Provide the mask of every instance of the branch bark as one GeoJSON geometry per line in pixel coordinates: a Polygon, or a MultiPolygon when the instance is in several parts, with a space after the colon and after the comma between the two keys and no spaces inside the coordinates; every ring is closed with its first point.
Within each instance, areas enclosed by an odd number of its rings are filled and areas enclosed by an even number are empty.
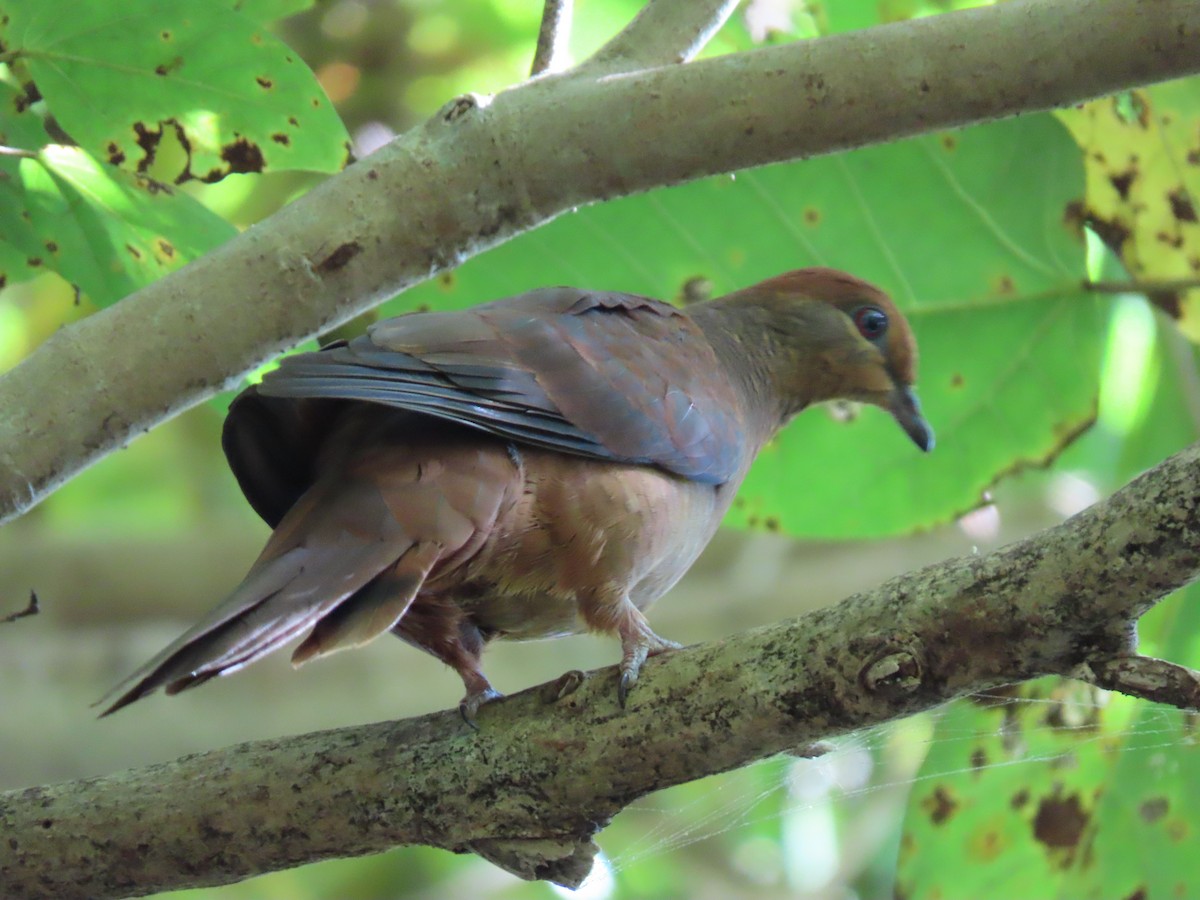
{"type": "MultiPolygon", "coordinates": [[[[1188,0],[1015,0],[1009,3],[708,60],[629,71],[588,68],[533,80],[491,98],[459,97],[427,122],[203,258],[90,318],[61,330],[0,381],[0,522],[20,513],[91,463],[155,425],[232,383],[239,375],[302,339],[344,321],[403,289],[576,206],[699,177],[1082,101],[1117,90],[1200,71],[1200,5],[1188,0]]],[[[657,0],[656,8],[683,10],[687,2],[657,0]]],[[[727,6],[712,0],[701,5],[711,14],[727,6]]]]}
{"type": "Polygon", "coordinates": [[[615,702],[616,668],[573,674],[483,708],[476,733],[451,713],[236,746],[122,774],[0,794],[0,878],[7,898],[105,898],[222,883],[323,858],[368,854],[406,843],[477,852],[518,874],[576,886],[591,866],[594,834],[620,809],[647,793],[783,752],[811,752],[815,741],[934,707],[955,697],[1043,674],[1080,674],[1123,691],[1189,706],[1197,702],[1197,673],[1134,655],[1135,620],[1160,597],[1200,577],[1200,449],[1200,443],[1172,457],[1101,503],[1054,528],[985,556],[951,560],[908,574],[811,616],[653,658],[623,712],[615,702]]]}

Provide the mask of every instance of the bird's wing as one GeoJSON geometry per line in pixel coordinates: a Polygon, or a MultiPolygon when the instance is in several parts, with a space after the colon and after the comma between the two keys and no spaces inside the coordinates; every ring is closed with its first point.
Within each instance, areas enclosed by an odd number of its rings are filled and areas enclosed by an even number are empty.
{"type": "Polygon", "coordinates": [[[378,403],[471,426],[519,442],[598,459],[655,465],[694,481],[718,484],[730,479],[741,465],[743,452],[738,403],[710,345],[688,315],[664,303],[630,295],[552,287],[463,311],[415,314],[377,323],[366,336],[322,351],[289,357],[257,389],[266,398],[331,398],[378,403]]]}

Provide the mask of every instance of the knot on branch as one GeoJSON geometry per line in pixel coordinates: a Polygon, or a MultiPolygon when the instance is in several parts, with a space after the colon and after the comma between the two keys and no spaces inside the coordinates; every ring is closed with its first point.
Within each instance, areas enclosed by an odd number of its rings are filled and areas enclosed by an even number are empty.
{"type": "Polygon", "coordinates": [[[825,755],[835,749],[835,745],[830,741],[815,741],[799,745],[786,751],[787,754],[800,759],[815,759],[825,755]]]}
{"type": "Polygon", "coordinates": [[[452,99],[442,107],[438,114],[439,119],[447,123],[452,123],[458,121],[478,109],[485,108],[490,104],[490,96],[473,93],[466,93],[452,99]]]}
{"type": "Polygon", "coordinates": [[[578,888],[592,869],[598,846],[590,839],[546,837],[521,839],[483,839],[471,842],[468,849],[503,869],[525,880],[546,880],[573,889],[578,888]]]}
{"type": "Polygon", "coordinates": [[[882,649],[860,670],[859,681],[867,691],[889,698],[914,693],[922,683],[923,668],[917,653],[911,647],[891,645],[882,649]]]}
{"type": "Polygon", "coordinates": [[[554,681],[543,684],[539,690],[539,695],[542,702],[549,705],[555,703],[576,692],[583,684],[587,678],[586,674],[579,670],[569,670],[554,681]]]}

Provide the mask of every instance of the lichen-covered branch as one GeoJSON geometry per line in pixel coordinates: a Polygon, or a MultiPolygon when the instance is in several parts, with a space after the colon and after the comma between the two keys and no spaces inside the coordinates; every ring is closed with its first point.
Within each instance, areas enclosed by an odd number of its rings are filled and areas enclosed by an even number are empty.
{"type": "MultiPolygon", "coordinates": [[[[1200,71],[1200,5],[1190,0],[1016,0],[1007,3],[713,59],[630,71],[594,67],[540,77],[489,99],[462,96],[421,125],[206,256],[79,323],[64,327],[0,381],[0,521],[19,513],[108,452],[225,386],[256,364],[432,275],[575,206],[713,174],[1073,103],[1117,90],[1200,71]]],[[[680,0],[659,0],[655,7],[684,9],[680,0]]]]}
{"type": "Polygon", "coordinates": [[[474,851],[518,874],[577,885],[590,867],[594,834],[622,807],[649,792],[739,766],[779,752],[816,752],[813,742],[938,705],[960,695],[1043,674],[1092,672],[1095,681],[1172,702],[1193,703],[1194,672],[1133,655],[1134,621],[1158,599],[1200,576],[1200,443],[1163,462],[1107,500],[1054,528],[985,556],[951,560],[908,574],[807,617],[651,659],[624,711],[615,702],[616,667],[581,676],[577,673],[484,707],[474,732],[454,712],[237,746],[131,772],[0,795],[0,880],[7,898],[107,898],[221,883],[325,858],[366,854],[408,843],[474,851]]]}

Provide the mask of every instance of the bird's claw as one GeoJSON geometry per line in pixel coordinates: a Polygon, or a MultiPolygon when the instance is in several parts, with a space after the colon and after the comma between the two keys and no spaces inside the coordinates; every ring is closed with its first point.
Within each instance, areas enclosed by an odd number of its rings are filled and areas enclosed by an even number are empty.
{"type": "Polygon", "coordinates": [[[625,709],[629,689],[637,680],[637,672],[622,671],[619,680],[617,693],[618,697],[619,705],[621,709],[625,709]]]}
{"type": "Polygon", "coordinates": [[[648,657],[667,651],[681,648],[682,644],[659,637],[651,632],[637,640],[631,641],[626,645],[620,669],[617,695],[620,708],[625,709],[629,690],[637,680],[642,667],[648,657]]]}
{"type": "Polygon", "coordinates": [[[475,720],[477,712],[482,705],[502,698],[504,695],[490,686],[477,692],[468,693],[459,704],[459,711],[464,723],[477,732],[479,728],[475,720]]]}

